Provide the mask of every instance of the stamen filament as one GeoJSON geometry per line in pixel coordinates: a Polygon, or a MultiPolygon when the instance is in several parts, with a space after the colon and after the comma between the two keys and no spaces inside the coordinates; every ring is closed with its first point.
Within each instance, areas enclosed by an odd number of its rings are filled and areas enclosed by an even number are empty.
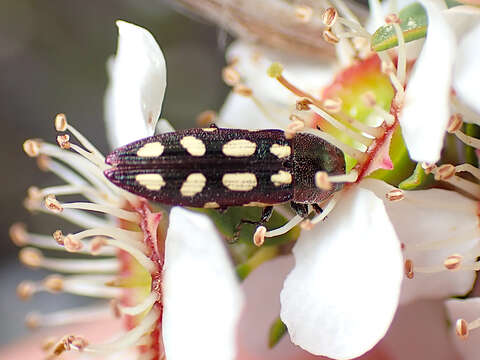
{"type": "Polygon", "coordinates": [[[136,223],[139,223],[141,219],[140,218],[139,214],[129,211],[121,209],[111,206],[85,202],[75,202],[71,203],[63,203],[61,204],[63,208],[68,209],[87,210],[99,212],[109,214],[121,219],[136,223]]]}
{"type": "Polygon", "coordinates": [[[276,229],[272,230],[266,232],[264,236],[268,238],[278,236],[286,233],[292,229],[292,228],[304,220],[303,219],[300,215],[296,215],[288,222],[282,226],[276,229]]]}
{"type": "Polygon", "coordinates": [[[397,76],[398,80],[402,86],[405,84],[406,74],[406,49],[404,36],[399,24],[395,22],[391,25],[393,25],[398,41],[398,49],[397,72],[397,76]]]}
{"type": "Polygon", "coordinates": [[[48,327],[61,326],[81,323],[98,321],[98,320],[111,318],[111,310],[106,306],[100,306],[90,306],[65,310],[47,314],[34,313],[29,315],[30,317],[34,316],[39,327],[48,327]]]}
{"type": "Polygon", "coordinates": [[[333,183],[343,183],[347,182],[352,183],[356,182],[358,178],[358,171],[354,170],[351,170],[350,173],[342,175],[330,175],[328,176],[328,180],[333,183]]]}
{"type": "Polygon", "coordinates": [[[112,342],[103,344],[89,345],[82,350],[86,352],[101,353],[108,353],[117,352],[129,347],[134,346],[144,334],[150,331],[155,324],[160,314],[156,309],[152,309],[141,321],[139,325],[134,328],[126,333],[122,337],[112,342]]]}
{"type": "Polygon", "coordinates": [[[160,295],[156,292],[151,292],[142,302],[137,305],[133,306],[125,306],[119,305],[119,310],[124,314],[134,316],[142,313],[147,310],[154,305],[154,303],[158,301],[160,295]]]}
{"type": "Polygon", "coordinates": [[[461,172],[468,172],[476,178],[480,180],[480,169],[477,168],[470,164],[463,164],[455,167],[455,171],[456,173],[461,172]]]}
{"type": "Polygon", "coordinates": [[[480,149],[480,139],[475,138],[468,135],[467,135],[460,130],[458,130],[454,132],[454,133],[458,139],[459,139],[464,143],[477,149],[480,149]]]}
{"type": "Polygon", "coordinates": [[[314,217],[311,221],[312,225],[316,224],[325,219],[328,215],[333,209],[338,201],[339,193],[337,193],[331,199],[323,210],[322,213],[314,217]]]}

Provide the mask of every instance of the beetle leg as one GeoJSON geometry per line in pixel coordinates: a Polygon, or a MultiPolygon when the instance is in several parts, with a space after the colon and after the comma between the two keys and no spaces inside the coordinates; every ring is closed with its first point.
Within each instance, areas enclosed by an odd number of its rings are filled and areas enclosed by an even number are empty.
{"type": "Polygon", "coordinates": [[[317,214],[321,214],[323,211],[323,209],[316,203],[312,204],[312,206],[313,208],[317,214]]]}
{"type": "Polygon", "coordinates": [[[309,204],[297,203],[292,201],[290,204],[291,208],[296,212],[296,214],[303,218],[305,218],[308,216],[309,212],[309,204]]]}
{"type": "Polygon", "coordinates": [[[239,223],[236,225],[232,240],[232,243],[237,242],[240,234],[240,232],[242,227],[244,223],[255,225],[263,225],[270,220],[271,217],[273,213],[273,206],[265,206],[262,211],[261,218],[257,221],[255,221],[247,219],[241,219],[239,223]]]}

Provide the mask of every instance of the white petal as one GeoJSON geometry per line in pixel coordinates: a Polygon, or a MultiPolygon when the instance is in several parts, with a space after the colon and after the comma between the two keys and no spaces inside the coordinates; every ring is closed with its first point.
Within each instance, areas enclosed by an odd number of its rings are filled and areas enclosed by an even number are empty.
{"type": "Polygon", "coordinates": [[[410,359],[417,360],[453,360],[458,359],[455,349],[450,340],[449,331],[445,318],[444,300],[424,300],[415,302],[406,306],[399,307],[391,326],[387,334],[381,343],[381,347],[387,350],[389,356],[383,358],[399,360],[406,360],[410,359]]]}
{"type": "Polygon", "coordinates": [[[292,344],[288,336],[284,336],[278,344],[271,349],[268,346],[268,336],[270,327],[273,322],[280,315],[280,301],[279,296],[285,277],[294,265],[293,256],[282,256],[263,264],[249,275],[242,284],[246,297],[246,306],[241,318],[239,326],[239,353],[237,359],[266,360],[266,359],[285,360],[295,359],[310,360],[319,359],[312,355],[292,344]]]}
{"type": "Polygon", "coordinates": [[[289,107],[284,105],[279,105],[269,102],[265,102],[264,107],[272,117],[267,115],[259,109],[257,105],[250,99],[232,92],[228,96],[219,114],[219,120],[216,124],[220,127],[255,129],[285,129],[290,121],[289,118],[291,111],[289,107]]]}
{"type": "Polygon", "coordinates": [[[422,3],[427,12],[428,20],[428,34],[422,51],[414,67],[413,72],[407,85],[404,104],[401,111],[400,120],[403,135],[411,158],[417,161],[423,161],[433,163],[439,160],[446,127],[449,117],[449,103],[452,69],[455,56],[455,37],[448,24],[443,17],[442,12],[433,1],[423,0],[422,3]]]}
{"type": "Polygon", "coordinates": [[[293,250],[296,262],[295,268],[286,279],[281,295],[281,317],[287,326],[293,342],[313,353],[337,359],[349,359],[357,357],[372,348],[386,333],[396,310],[403,276],[402,256],[399,242],[382,203],[371,191],[357,187],[345,193],[327,220],[308,233],[303,231],[293,250]]]}
{"type": "Polygon", "coordinates": [[[164,308],[162,329],[167,360],[198,359],[225,360],[234,359],[236,350],[236,326],[243,306],[243,296],[229,256],[214,226],[206,216],[176,207],[170,212],[170,222],[166,240],[163,286],[164,308]]]}
{"type": "Polygon", "coordinates": [[[477,25],[474,29],[464,36],[459,46],[458,55],[456,59],[454,75],[454,83],[453,85],[458,97],[478,113],[480,114],[480,104],[478,96],[480,89],[480,50],[479,46],[480,42],[480,25],[477,25]]]}
{"type": "MultiPolygon", "coordinates": [[[[453,299],[446,301],[446,306],[449,320],[454,326],[458,318],[459,319],[463,319],[470,322],[479,318],[480,316],[480,298],[478,297],[463,300],[457,299],[453,299]]],[[[462,356],[462,360],[477,360],[480,352],[480,330],[478,329],[471,330],[467,339],[463,340],[456,336],[452,328],[452,337],[454,337],[454,342],[458,351],[462,356]]]]}
{"type": "MultiPolygon", "coordinates": [[[[468,251],[475,248],[477,240],[480,236],[480,231],[476,214],[477,203],[455,192],[438,189],[411,191],[404,191],[404,200],[393,202],[386,200],[385,195],[394,188],[382,181],[367,179],[362,182],[362,187],[368,188],[384,201],[387,212],[400,240],[405,246],[404,257],[412,260],[414,265],[424,267],[436,266],[443,270],[443,264],[446,258],[455,253],[465,255],[464,262],[472,262],[477,255],[468,253],[468,251]],[[443,247],[433,248],[433,242],[447,242],[443,247]],[[419,251],[418,247],[427,245],[431,244],[429,250],[419,251]]],[[[405,304],[420,299],[432,299],[464,294],[472,288],[475,275],[474,271],[449,271],[429,274],[415,272],[413,279],[405,279],[402,285],[401,303],[405,304]]]]}
{"type": "Polygon", "coordinates": [[[313,61],[307,58],[291,55],[284,52],[272,50],[265,47],[258,46],[242,41],[236,41],[229,48],[226,56],[228,61],[236,60],[235,67],[245,82],[253,91],[254,95],[262,99],[293,107],[294,108],[296,97],[275,80],[267,75],[267,70],[273,62],[278,62],[282,64],[284,68],[284,76],[290,81],[302,90],[309,92],[316,96],[320,94],[321,89],[331,81],[334,74],[334,70],[331,63],[322,63],[317,59],[313,61]]]}
{"type": "Polygon", "coordinates": [[[109,61],[108,67],[110,78],[110,82],[105,95],[105,117],[109,144],[114,148],[148,136],[153,135],[158,118],[160,114],[166,86],[166,66],[162,51],[151,34],[146,30],[138,26],[122,21],[117,21],[119,32],[117,55],[109,61]]]}

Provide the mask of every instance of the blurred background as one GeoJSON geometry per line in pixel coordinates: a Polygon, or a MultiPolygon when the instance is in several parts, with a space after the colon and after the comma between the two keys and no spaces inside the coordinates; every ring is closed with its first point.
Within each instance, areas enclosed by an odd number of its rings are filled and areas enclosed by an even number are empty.
{"type": "Polygon", "coordinates": [[[114,23],[119,18],[145,27],[153,34],[163,49],[167,64],[167,92],[163,104],[162,117],[167,118],[175,128],[193,127],[197,113],[207,109],[219,109],[228,89],[222,83],[220,73],[224,63],[222,46],[218,45],[219,31],[215,26],[194,20],[176,12],[163,0],[106,0],[91,2],[72,0],[0,0],[0,120],[2,127],[0,134],[0,161],[2,165],[0,223],[1,240],[0,245],[0,345],[8,343],[28,333],[23,324],[25,314],[32,311],[48,312],[83,303],[85,299],[63,295],[38,294],[29,302],[20,302],[15,295],[15,288],[22,279],[42,279],[47,273],[26,269],[17,262],[18,249],[9,241],[8,230],[11,224],[18,221],[26,223],[30,232],[50,234],[60,227],[68,232],[68,226],[52,216],[29,214],[22,204],[27,188],[32,185],[43,187],[61,183],[52,174],[40,172],[34,161],[22,152],[22,143],[29,138],[40,138],[55,143],[56,133],[53,126],[54,116],[60,112],[66,113],[69,121],[104,152],[108,152],[103,121],[103,97],[107,82],[105,62],[116,50],[117,30],[114,23]]]}

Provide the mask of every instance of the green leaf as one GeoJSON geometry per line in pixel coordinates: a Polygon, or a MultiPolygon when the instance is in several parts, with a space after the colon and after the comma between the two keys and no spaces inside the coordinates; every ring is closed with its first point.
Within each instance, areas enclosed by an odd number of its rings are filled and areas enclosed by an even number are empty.
{"type": "Polygon", "coordinates": [[[403,190],[414,190],[423,189],[428,187],[434,182],[434,178],[432,174],[426,174],[420,163],[417,163],[416,167],[412,175],[408,178],[403,181],[399,184],[399,188],[403,190]]]}
{"type": "MultiPolygon", "coordinates": [[[[478,167],[478,158],[476,153],[476,149],[473,147],[465,145],[464,147],[465,151],[465,158],[466,162],[474,166],[478,167]]],[[[464,132],[468,135],[473,137],[478,138],[480,137],[480,127],[477,125],[468,123],[464,123],[464,132]]]]}
{"type": "MultiPolygon", "coordinates": [[[[197,210],[208,215],[215,224],[218,230],[228,239],[232,239],[234,234],[235,228],[242,218],[256,221],[261,218],[262,209],[257,207],[231,207],[223,212],[211,209],[199,209],[197,210]]],[[[300,228],[297,226],[285,234],[275,237],[265,239],[265,242],[263,246],[273,246],[296,240],[300,233],[300,228]]],[[[249,224],[243,224],[239,237],[239,242],[252,243],[253,236],[256,226],[249,224]]],[[[283,226],[288,220],[276,211],[274,211],[273,215],[266,225],[267,229],[274,229],[283,226]]]]}
{"type": "MultiPolygon", "coordinates": [[[[425,37],[427,32],[427,26],[428,22],[425,10],[420,3],[414,3],[407,6],[399,12],[400,26],[406,43],[415,40],[425,37]]],[[[372,49],[378,52],[386,50],[394,47],[398,45],[398,39],[393,25],[384,25],[377,29],[375,33],[372,36],[372,49]]]]}
{"type": "Polygon", "coordinates": [[[273,348],[281,339],[287,332],[287,327],[281,320],[279,316],[273,323],[270,328],[269,332],[268,343],[269,348],[273,348]]]}

